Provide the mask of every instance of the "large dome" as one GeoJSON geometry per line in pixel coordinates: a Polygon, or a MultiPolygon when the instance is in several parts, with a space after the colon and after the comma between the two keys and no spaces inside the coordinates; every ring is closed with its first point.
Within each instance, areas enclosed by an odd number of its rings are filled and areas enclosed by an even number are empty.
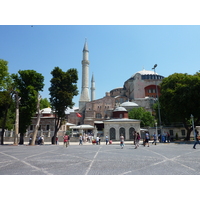
{"type": "Polygon", "coordinates": [[[143,69],[143,70],[137,72],[131,77],[134,77],[137,73],[143,75],[156,75],[154,74],[159,75],[153,71],[143,69]]]}
{"type": "Polygon", "coordinates": [[[126,108],[127,107],[138,107],[138,104],[137,104],[133,102],[125,102],[120,105],[121,106],[126,108]]]}

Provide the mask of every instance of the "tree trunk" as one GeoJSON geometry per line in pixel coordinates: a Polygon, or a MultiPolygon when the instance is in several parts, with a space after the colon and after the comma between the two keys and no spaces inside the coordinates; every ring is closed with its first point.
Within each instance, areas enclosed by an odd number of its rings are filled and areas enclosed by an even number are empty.
{"type": "Polygon", "coordinates": [[[23,145],[24,143],[24,134],[22,133],[20,133],[20,138],[19,145],[23,145]]]}
{"type": "Polygon", "coordinates": [[[38,111],[36,126],[34,132],[32,136],[31,144],[29,145],[35,145],[35,142],[39,127],[40,123],[41,113],[44,111],[42,110],[41,112],[40,107],[40,101],[41,99],[39,95],[38,94],[37,108],[37,113],[38,111]]]}
{"type": "Polygon", "coordinates": [[[52,138],[52,144],[56,144],[56,140],[57,134],[61,126],[61,119],[60,118],[56,118],[56,114],[55,117],[55,127],[54,136],[52,138]]]}
{"type": "Polygon", "coordinates": [[[1,145],[5,144],[4,143],[4,129],[2,129],[1,134],[1,145]]]}
{"type": "Polygon", "coordinates": [[[5,111],[5,115],[3,121],[2,127],[1,138],[1,145],[5,144],[4,143],[4,135],[6,123],[8,110],[8,105],[5,111]]]}
{"type": "Polygon", "coordinates": [[[190,137],[192,130],[191,129],[187,129],[187,134],[184,140],[186,141],[190,141],[190,137]]]}

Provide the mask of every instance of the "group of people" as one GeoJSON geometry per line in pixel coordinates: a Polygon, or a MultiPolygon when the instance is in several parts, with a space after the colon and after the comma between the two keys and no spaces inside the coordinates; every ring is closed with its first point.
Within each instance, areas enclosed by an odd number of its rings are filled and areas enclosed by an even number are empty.
{"type": "MultiPolygon", "coordinates": [[[[44,144],[44,137],[42,134],[41,136],[37,136],[36,141],[35,139],[35,144],[42,145],[44,144]]],[[[31,145],[32,139],[32,135],[29,139],[29,145],[31,145]]]]}
{"type": "MultiPolygon", "coordinates": [[[[139,133],[138,132],[136,133],[135,131],[134,136],[134,142],[135,148],[136,150],[139,146],[139,142],[141,138],[139,133]]],[[[120,137],[120,144],[122,150],[124,146],[124,137],[122,134],[120,137]]]]}

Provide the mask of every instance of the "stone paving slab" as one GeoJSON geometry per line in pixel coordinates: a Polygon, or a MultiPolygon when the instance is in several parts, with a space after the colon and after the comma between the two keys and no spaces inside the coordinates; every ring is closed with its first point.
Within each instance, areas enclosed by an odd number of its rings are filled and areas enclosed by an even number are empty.
{"type": "Polygon", "coordinates": [[[145,147],[141,145],[138,149],[134,149],[134,145],[127,143],[123,149],[120,148],[119,142],[113,145],[94,145],[90,144],[84,145],[72,144],[67,148],[62,145],[51,145],[49,144],[32,146],[26,145],[12,146],[14,145],[4,145],[0,146],[0,175],[200,175],[200,160],[199,156],[200,150],[200,145],[197,146],[197,149],[192,149],[192,144],[164,144],[150,145],[150,147],[145,147]]]}

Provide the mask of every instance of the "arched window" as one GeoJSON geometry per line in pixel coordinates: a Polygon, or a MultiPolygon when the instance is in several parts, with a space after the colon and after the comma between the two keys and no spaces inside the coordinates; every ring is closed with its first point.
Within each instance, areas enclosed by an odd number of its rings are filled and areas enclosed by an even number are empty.
{"type": "Polygon", "coordinates": [[[132,126],[129,130],[129,139],[134,139],[134,134],[135,130],[132,126]]]}
{"type": "Polygon", "coordinates": [[[125,128],[121,127],[119,130],[119,136],[122,136],[123,134],[124,138],[125,139],[126,139],[125,136],[125,128]]]}
{"type": "Polygon", "coordinates": [[[114,139],[115,141],[116,137],[116,132],[115,128],[110,128],[110,140],[113,140],[114,139]]]}
{"type": "Polygon", "coordinates": [[[101,119],[102,117],[103,116],[99,113],[97,113],[96,116],[96,118],[101,119]]]}

